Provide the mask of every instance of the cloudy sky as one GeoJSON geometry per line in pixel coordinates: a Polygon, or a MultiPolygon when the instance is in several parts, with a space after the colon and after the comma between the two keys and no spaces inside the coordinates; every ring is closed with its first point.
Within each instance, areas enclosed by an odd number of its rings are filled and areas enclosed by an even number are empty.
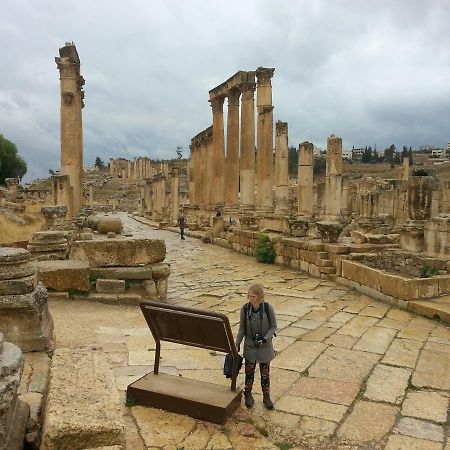
{"type": "Polygon", "coordinates": [[[380,150],[393,143],[398,147],[425,145],[446,146],[450,139],[450,1],[446,0],[244,0],[51,0],[1,0],[0,24],[0,133],[17,145],[29,168],[27,179],[48,175],[48,168],[59,168],[59,80],[54,58],[67,40],[75,42],[81,61],[81,71],[86,80],[86,106],[83,111],[85,165],[91,164],[96,158],[147,156],[151,158],[171,158],[176,156],[176,146],[182,146],[187,157],[190,138],[212,124],[212,117],[207,92],[239,70],[253,70],[259,66],[276,67],[273,83],[274,120],[288,121],[290,146],[308,140],[324,147],[328,135],[333,133],[343,138],[344,148],[376,144],[380,150]]]}

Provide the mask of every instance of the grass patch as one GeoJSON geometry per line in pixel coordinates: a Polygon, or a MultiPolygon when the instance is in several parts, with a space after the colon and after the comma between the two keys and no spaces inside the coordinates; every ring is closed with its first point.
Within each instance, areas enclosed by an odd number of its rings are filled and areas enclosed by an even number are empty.
{"type": "Polygon", "coordinates": [[[132,407],[137,405],[137,401],[134,397],[130,396],[127,396],[125,401],[125,405],[128,407],[132,407]]]}
{"type": "Polygon", "coordinates": [[[426,265],[422,266],[420,270],[420,274],[421,278],[426,278],[437,275],[438,273],[438,269],[435,267],[434,267],[426,265]]]}

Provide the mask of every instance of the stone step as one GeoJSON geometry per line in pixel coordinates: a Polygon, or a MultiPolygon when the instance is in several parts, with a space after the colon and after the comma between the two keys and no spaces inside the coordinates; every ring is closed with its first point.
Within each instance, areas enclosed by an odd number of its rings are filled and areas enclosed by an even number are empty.
{"type": "Polygon", "coordinates": [[[42,448],[53,450],[68,448],[74,448],[84,449],[113,446],[125,446],[125,429],[122,417],[121,403],[114,376],[108,359],[103,353],[84,348],[77,349],[57,349],[52,359],[50,370],[49,385],[45,408],[45,417],[42,432],[42,448]]]}
{"type": "Polygon", "coordinates": [[[125,293],[125,281],[116,279],[96,279],[96,291],[99,293],[114,294],[125,293]]]}
{"type": "Polygon", "coordinates": [[[426,300],[408,301],[408,310],[427,317],[434,319],[439,319],[449,324],[450,322],[450,296],[448,295],[432,300],[426,300]]]}

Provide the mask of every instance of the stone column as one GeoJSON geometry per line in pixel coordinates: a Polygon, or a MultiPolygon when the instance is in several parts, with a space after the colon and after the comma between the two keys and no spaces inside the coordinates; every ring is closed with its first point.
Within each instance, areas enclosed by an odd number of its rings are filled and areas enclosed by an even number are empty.
{"type": "Polygon", "coordinates": [[[207,138],[203,137],[201,141],[200,154],[200,176],[202,189],[201,190],[201,197],[199,202],[201,207],[204,209],[207,203],[208,188],[207,181],[207,138]]]}
{"type": "Polygon", "coordinates": [[[93,186],[91,185],[89,185],[89,195],[88,199],[89,207],[92,208],[93,208],[94,198],[93,190],[93,186]]]}
{"type": "Polygon", "coordinates": [[[202,187],[201,185],[200,166],[200,141],[195,144],[193,156],[194,154],[194,164],[193,171],[194,169],[195,193],[195,205],[199,207],[202,187]]]}
{"type": "Polygon", "coordinates": [[[406,155],[403,160],[401,178],[403,180],[408,180],[409,178],[409,159],[406,155]]]}
{"type": "Polygon", "coordinates": [[[245,83],[240,86],[242,95],[241,114],[241,134],[240,169],[240,181],[241,209],[244,210],[254,209],[255,205],[255,122],[254,99],[254,94],[256,87],[256,83],[245,83]]]}
{"type": "Polygon", "coordinates": [[[213,114],[213,178],[212,202],[215,207],[223,207],[225,200],[225,160],[224,137],[223,109],[224,97],[215,97],[210,100],[213,114]]]}
{"type": "Polygon", "coordinates": [[[275,169],[274,173],[275,189],[275,214],[282,215],[289,215],[289,204],[288,200],[289,188],[288,163],[288,123],[279,121],[276,124],[275,155],[275,169]]]}
{"type": "Polygon", "coordinates": [[[214,203],[213,192],[214,187],[213,182],[213,135],[211,130],[207,137],[207,156],[206,167],[207,189],[207,204],[211,209],[214,203]]]}
{"type": "Polygon", "coordinates": [[[306,218],[310,218],[313,216],[314,206],[313,179],[313,144],[309,142],[302,142],[299,147],[298,170],[298,215],[306,218]]]}
{"type": "Polygon", "coordinates": [[[179,176],[178,172],[175,168],[172,172],[171,181],[171,222],[177,225],[177,221],[179,213],[179,176]]]}
{"type": "Polygon", "coordinates": [[[257,136],[257,146],[256,169],[257,184],[256,207],[261,211],[271,211],[273,207],[273,116],[272,93],[271,79],[275,69],[259,67],[256,71],[257,83],[257,109],[258,113],[257,136]]]}
{"type": "Polygon", "coordinates": [[[333,219],[338,219],[340,215],[342,190],[342,138],[331,135],[327,141],[326,177],[325,192],[325,213],[328,218],[333,219]]]}
{"type": "Polygon", "coordinates": [[[226,174],[226,181],[225,202],[227,206],[236,209],[239,207],[239,103],[240,91],[236,88],[228,90],[228,109],[227,132],[226,165],[225,176],[226,174]]]}
{"type": "Polygon", "coordinates": [[[70,180],[68,175],[52,175],[51,179],[52,183],[53,199],[53,205],[66,205],[68,210],[67,214],[67,218],[70,219],[73,217],[74,210],[73,209],[73,195],[72,193],[73,189],[70,185],[70,180]]]}
{"type": "Polygon", "coordinates": [[[189,191],[189,205],[192,206],[195,204],[195,189],[194,168],[194,158],[195,144],[191,142],[190,151],[190,157],[188,163],[188,169],[189,191]]]}
{"type": "Polygon", "coordinates": [[[56,57],[55,60],[60,73],[61,107],[60,113],[61,125],[61,174],[70,176],[70,184],[73,188],[73,213],[78,212],[82,205],[83,158],[82,113],[84,93],[82,87],[85,83],[84,79],[80,74],[80,60],[74,43],[66,43],[65,46],[59,49],[60,57],[56,57]]]}

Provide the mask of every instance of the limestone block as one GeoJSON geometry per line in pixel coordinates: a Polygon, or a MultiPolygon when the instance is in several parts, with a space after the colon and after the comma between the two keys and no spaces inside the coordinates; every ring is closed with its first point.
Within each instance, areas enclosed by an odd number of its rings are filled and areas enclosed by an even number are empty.
{"type": "Polygon", "coordinates": [[[87,263],[79,260],[51,260],[47,261],[35,261],[33,264],[37,271],[38,280],[41,281],[46,288],[50,288],[57,291],[67,291],[71,289],[81,291],[89,291],[89,267],[87,263]]]}
{"type": "Polygon", "coordinates": [[[4,338],[2,333],[0,333],[0,450],[7,450],[19,448],[18,444],[23,444],[25,427],[26,422],[28,418],[29,410],[23,407],[23,403],[19,403],[17,397],[17,393],[20,383],[23,359],[21,350],[16,346],[8,342],[4,342],[4,338]]]}
{"type": "Polygon", "coordinates": [[[89,262],[90,267],[136,266],[146,264],[151,264],[164,261],[166,252],[166,248],[164,240],[152,239],[124,239],[118,238],[114,239],[85,241],[77,241],[73,242],[70,252],[70,258],[89,262]]]}
{"type": "Polygon", "coordinates": [[[30,243],[35,245],[44,244],[56,244],[67,243],[68,237],[68,231],[42,231],[33,233],[30,243]]]}
{"type": "Polygon", "coordinates": [[[143,286],[147,295],[151,298],[156,298],[158,294],[157,291],[156,284],[154,280],[144,280],[143,282],[143,286]]]}
{"type": "Polygon", "coordinates": [[[96,284],[96,291],[100,293],[124,293],[125,291],[125,281],[123,280],[111,279],[97,279],[96,284]]]}
{"type": "Polygon", "coordinates": [[[152,272],[152,277],[155,279],[162,279],[167,278],[170,274],[170,265],[166,263],[156,263],[158,264],[154,264],[151,266],[152,272]]]}
{"type": "Polygon", "coordinates": [[[27,250],[33,253],[34,252],[51,252],[66,251],[67,249],[67,243],[65,242],[66,243],[62,243],[40,244],[38,245],[30,244],[27,246],[27,250]]]}
{"type": "Polygon", "coordinates": [[[351,230],[350,233],[351,238],[351,242],[354,243],[362,244],[366,242],[367,240],[363,232],[356,230],[351,230]]]}
{"type": "Polygon", "coordinates": [[[374,244],[386,244],[388,241],[387,237],[383,234],[375,234],[367,233],[366,232],[365,237],[369,243],[374,244]]]}
{"type": "Polygon", "coordinates": [[[27,277],[8,279],[1,281],[0,286],[0,295],[14,295],[25,294],[33,291],[37,283],[35,274],[27,277]]]}
{"type": "Polygon", "coordinates": [[[49,386],[45,409],[45,417],[42,433],[42,448],[49,450],[62,450],[92,448],[104,446],[125,446],[125,429],[122,418],[120,400],[112,370],[105,355],[88,349],[57,349],[53,357],[50,369],[49,386]]]}
{"type": "Polygon", "coordinates": [[[0,332],[4,334],[6,340],[21,348],[23,352],[48,350],[52,348],[53,321],[48,309],[47,296],[47,290],[39,283],[35,290],[28,294],[0,296],[0,316],[2,319],[0,323],[0,332]]]}
{"type": "Polygon", "coordinates": [[[116,217],[102,217],[98,220],[97,225],[97,231],[102,234],[106,234],[109,232],[113,232],[119,234],[121,233],[123,229],[123,225],[121,219],[116,217]]]}
{"type": "Polygon", "coordinates": [[[93,267],[89,269],[90,278],[98,279],[99,278],[109,279],[132,280],[143,280],[152,279],[153,274],[152,267],[155,265],[145,265],[147,266],[125,267],[93,267]]]}
{"type": "Polygon", "coordinates": [[[92,240],[93,238],[93,233],[89,232],[84,232],[79,234],[79,240],[92,240]]]}
{"type": "Polygon", "coordinates": [[[160,297],[165,299],[167,295],[168,283],[167,278],[163,279],[158,279],[156,280],[156,284],[157,292],[160,297]]]}

